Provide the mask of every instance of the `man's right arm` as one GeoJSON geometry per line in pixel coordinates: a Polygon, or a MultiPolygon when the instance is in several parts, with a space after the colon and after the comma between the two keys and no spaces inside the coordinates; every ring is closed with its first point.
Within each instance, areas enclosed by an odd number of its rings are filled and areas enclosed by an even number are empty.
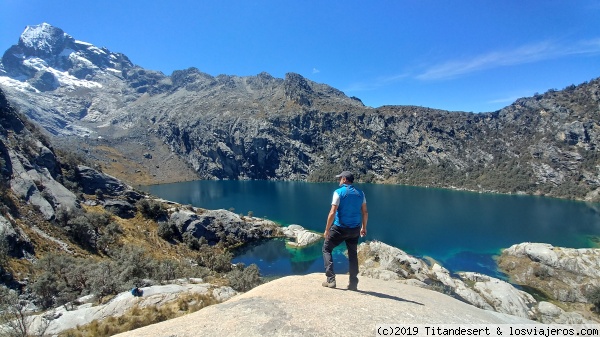
{"type": "Polygon", "coordinates": [[[367,232],[368,212],[367,205],[366,203],[367,202],[363,203],[361,207],[362,219],[362,224],[361,228],[360,235],[364,237],[365,236],[367,232]]]}
{"type": "Polygon", "coordinates": [[[335,218],[335,216],[338,206],[334,204],[331,207],[330,211],[327,218],[326,226],[324,234],[324,238],[327,239],[329,236],[329,232],[335,218]]]}

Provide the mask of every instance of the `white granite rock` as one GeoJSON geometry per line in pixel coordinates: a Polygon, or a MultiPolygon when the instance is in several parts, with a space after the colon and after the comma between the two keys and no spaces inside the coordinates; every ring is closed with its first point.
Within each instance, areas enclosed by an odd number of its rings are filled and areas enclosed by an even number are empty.
{"type": "Polygon", "coordinates": [[[562,309],[555,305],[549,302],[543,301],[538,304],[539,318],[540,323],[552,324],[598,324],[598,322],[593,321],[585,319],[581,314],[574,312],[566,312],[562,309]]]}
{"type": "Polygon", "coordinates": [[[520,284],[525,284],[543,291],[558,300],[565,302],[574,302],[587,303],[587,293],[594,287],[600,287],[600,249],[586,248],[579,249],[556,247],[543,243],[520,243],[512,246],[504,250],[500,259],[500,265],[507,269],[513,279],[520,284]]]}
{"type": "Polygon", "coordinates": [[[373,241],[368,243],[363,243],[359,245],[359,255],[362,259],[359,267],[361,275],[377,278],[382,275],[389,279],[416,279],[422,281],[428,278],[427,274],[429,270],[429,266],[423,261],[412,256],[397,248],[388,245],[379,241],[373,241]]]}
{"type": "Polygon", "coordinates": [[[319,234],[305,229],[299,225],[291,225],[283,228],[282,227],[282,231],[287,238],[291,240],[285,243],[290,246],[299,248],[308,246],[317,242],[323,238],[322,234],[319,234]]]}
{"type": "MultiPolygon", "coordinates": [[[[221,287],[213,289],[213,285],[206,283],[202,283],[198,284],[177,282],[180,284],[160,285],[140,288],[143,292],[142,296],[138,297],[133,296],[130,291],[120,293],[112,299],[107,304],[92,306],[90,302],[80,306],[73,310],[66,310],[74,306],[62,306],[54,310],[52,317],[46,330],[46,335],[56,335],[63,331],[87,324],[95,320],[103,320],[109,317],[117,317],[122,315],[129,310],[136,306],[141,308],[153,306],[159,307],[173,301],[177,300],[181,294],[196,293],[213,295],[218,302],[225,301],[238,294],[231,287],[221,287]]],[[[37,331],[45,323],[43,317],[48,317],[48,313],[31,317],[31,331],[37,331]]],[[[90,300],[83,298],[79,300],[85,301],[90,300]]]]}
{"type": "MultiPolygon", "coordinates": [[[[399,249],[380,242],[369,242],[359,245],[360,269],[360,275],[385,280],[403,280],[406,284],[410,279],[415,284],[438,290],[479,308],[531,319],[535,319],[540,316],[537,301],[529,294],[516,288],[508,282],[482,274],[470,272],[459,273],[459,278],[455,278],[450,275],[449,271],[434,261],[431,266],[424,261],[409,255],[399,249]]],[[[516,254],[534,258],[538,261],[544,261],[549,264],[561,265],[563,255],[555,253],[555,248],[549,245],[539,244],[538,245],[511,247],[516,254]]],[[[547,323],[570,321],[576,321],[582,316],[576,313],[565,312],[557,315],[546,314],[547,323]]],[[[568,264],[571,270],[587,271],[592,266],[586,265],[582,261],[593,261],[588,254],[583,254],[576,263],[568,264]]],[[[579,253],[586,252],[585,250],[579,250],[579,253]]],[[[572,251],[570,255],[578,255],[572,251]]]]}
{"type": "Polygon", "coordinates": [[[529,294],[516,288],[507,282],[491,277],[482,274],[470,272],[458,273],[463,279],[475,282],[472,288],[479,294],[492,306],[494,311],[500,312],[526,318],[533,319],[537,316],[537,308],[536,310],[537,301],[529,294]]]}

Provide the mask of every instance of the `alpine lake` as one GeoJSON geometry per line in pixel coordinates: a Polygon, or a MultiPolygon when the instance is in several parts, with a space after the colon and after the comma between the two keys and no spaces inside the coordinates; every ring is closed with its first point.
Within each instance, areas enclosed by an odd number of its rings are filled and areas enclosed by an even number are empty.
{"type": "MultiPolygon", "coordinates": [[[[558,247],[579,248],[600,247],[600,204],[533,196],[517,195],[487,194],[431,188],[358,183],[354,186],[365,191],[369,213],[367,235],[360,242],[378,240],[421,258],[432,258],[452,272],[471,271],[504,278],[497,269],[495,258],[504,249],[521,242],[537,242],[548,243],[558,247]]],[[[280,181],[207,181],[206,180],[139,187],[145,191],[161,198],[182,204],[209,209],[227,209],[239,214],[265,218],[276,222],[283,226],[298,224],[307,229],[323,233],[333,193],[338,183],[315,183],[280,181]]],[[[323,241],[302,249],[286,247],[285,239],[272,239],[245,245],[235,252],[234,263],[257,264],[263,277],[276,277],[305,274],[324,271],[321,249],[323,241]]],[[[341,274],[348,272],[348,263],[344,253],[346,247],[343,243],[334,252],[335,271],[341,274]]]]}

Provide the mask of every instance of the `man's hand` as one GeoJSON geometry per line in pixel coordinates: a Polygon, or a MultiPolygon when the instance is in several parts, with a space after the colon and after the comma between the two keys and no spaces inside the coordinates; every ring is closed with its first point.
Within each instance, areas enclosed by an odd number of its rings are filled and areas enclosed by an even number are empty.
{"type": "Polygon", "coordinates": [[[330,230],[328,229],[330,228],[326,228],[323,236],[324,236],[325,239],[328,239],[330,230]]]}
{"type": "Polygon", "coordinates": [[[360,236],[362,237],[366,236],[367,231],[366,228],[361,228],[360,232],[360,236]]]}

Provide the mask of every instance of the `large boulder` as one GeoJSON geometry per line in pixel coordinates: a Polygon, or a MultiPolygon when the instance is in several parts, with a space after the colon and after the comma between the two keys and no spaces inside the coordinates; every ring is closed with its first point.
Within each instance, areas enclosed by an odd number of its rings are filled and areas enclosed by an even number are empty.
{"type": "Polygon", "coordinates": [[[171,304],[179,301],[183,301],[182,297],[191,294],[199,294],[213,298],[218,302],[226,301],[238,293],[229,287],[217,287],[208,283],[195,283],[190,280],[175,280],[172,284],[151,286],[140,288],[142,296],[133,296],[130,291],[120,293],[105,304],[95,305],[86,298],[79,299],[76,304],[72,303],[56,308],[52,316],[45,314],[33,316],[31,328],[33,332],[47,325],[45,335],[57,335],[69,329],[75,329],[79,326],[88,324],[96,320],[100,321],[112,317],[118,317],[135,307],[141,308],[158,307],[171,304]]]}
{"type": "Polygon", "coordinates": [[[43,195],[54,207],[56,209],[60,208],[73,210],[80,207],[79,201],[77,199],[76,195],[54,179],[50,173],[46,168],[44,168],[37,171],[31,171],[29,172],[32,177],[43,186],[43,195]]]}
{"type": "Polygon", "coordinates": [[[35,142],[37,155],[33,160],[34,163],[40,167],[46,168],[55,179],[60,172],[60,166],[53,151],[46,146],[40,141],[36,140],[35,142]]]}
{"type": "Polygon", "coordinates": [[[273,236],[276,232],[278,226],[272,221],[250,217],[242,217],[232,212],[224,210],[201,210],[197,212],[188,210],[177,210],[170,215],[169,221],[174,224],[181,234],[188,232],[197,238],[205,237],[209,244],[215,244],[225,237],[232,238],[241,242],[250,242],[256,240],[273,236]]]}
{"type": "Polygon", "coordinates": [[[567,312],[555,305],[551,303],[546,301],[539,302],[538,309],[539,315],[538,320],[543,323],[550,324],[597,324],[597,322],[591,321],[587,319],[582,315],[576,312],[567,312]]]}
{"type": "MultiPolygon", "coordinates": [[[[54,219],[55,211],[59,206],[65,209],[74,209],[80,207],[76,195],[54,179],[48,168],[31,163],[24,157],[9,149],[8,153],[11,163],[12,173],[11,188],[15,195],[38,208],[46,220],[54,219]]],[[[41,156],[47,159],[39,161],[53,163],[51,155],[47,153],[41,156]]],[[[55,169],[51,164],[50,169],[55,169]]]]}
{"type": "MultiPolygon", "coordinates": [[[[431,268],[429,277],[426,281],[426,284],[433,288],[449,294],[475,306],[483,309],[508,313],[513,313],[507,310],[498,310],[493,304],[501,303],[501,301],[494,301],[490,302],[486,297],[481,294],[474,288],[470,282],[464,282],[462,278],[458,279],[451,276],[449,271],[436,263],[431,268]]],[[[521,317],[529,317],[529,315],[521,315],[521,317]]]]}
{"type": "Polygon", "coordinates": [[[540,243],[520,243],[505,249],[499,259],[499,266],[509,275],[515,283],[526,285],[541,291],[551,298],[565,302],[588,303],[587,294],[595,287],[600,287],[600,249],[587,248],[581,249],[554,247],[550,244],[540,243]]]}
{"type": "Polygon", "coordinates": [[[92,168],[83,165],[79,165],[78,170],[81,178],[80,183],[84,193],[89,194],[95,194],[98,189],[105,195],[116,196],[126,191],[131,189],[130,187],[119,180],[111,176],[98,171],[92,168]]]}
{"type": "Polygon", "coordinates": [[[38,209],[46,220],[54,219],[55,214],[55,210],[48,200],[45,199],[38,187],[37,182],[41,184],[39,174],[29,162],[27,159],[13,151],[9,150],[8,152],[12,168],[12,178],[10,182],[11,189],[16,196],[38,208],[38,209]]]}
{"type": "Polygon", "coordinates": [[[5,248],[7,254],[14,257],[19,258],[23,257],[26,253],[30,253],[34,250],[30,240],[25,234],[20,231],[15,230],[11,222],[7,219],[4,216],[0,215],[0,244],[6,245],[5,248]]]}
{"type": "Polygon", "coordinates": [[[104,207],[105,209],[121,218],[129,219],[134,217],[137,210],[135,206],[128,202],[123,200],[105,200],[104,203],[104,207]]]}
{"type": "Polygon", "coordinates": [[[491,277],[482,274],[470,272],[459,273],[462,280],[471,282],[471,288],[481,296],[488,303],[492,306],[494,311],[505,313],[521,317],[527,317],[534,320],[538,315],[538,311],[536,307],[537,303],[533,296],[521,290],[519,290],[507,282],[491,277]]]}

